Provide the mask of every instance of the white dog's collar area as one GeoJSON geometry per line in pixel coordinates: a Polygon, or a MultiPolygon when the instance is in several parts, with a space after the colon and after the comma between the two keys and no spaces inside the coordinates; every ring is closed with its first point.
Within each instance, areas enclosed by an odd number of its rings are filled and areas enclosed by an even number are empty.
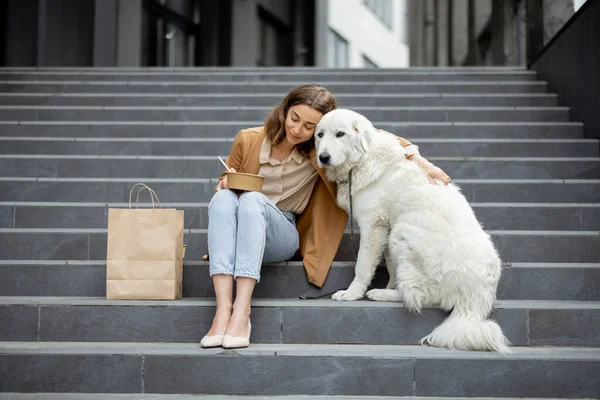
{"type": "Polygon", "coordinates": [[[347,179],[343,180],[337,180],[335,181],[337,185],[344,184],[348,184],[352,178],[352,169],[348,172],[348,176],[347,179]]]}

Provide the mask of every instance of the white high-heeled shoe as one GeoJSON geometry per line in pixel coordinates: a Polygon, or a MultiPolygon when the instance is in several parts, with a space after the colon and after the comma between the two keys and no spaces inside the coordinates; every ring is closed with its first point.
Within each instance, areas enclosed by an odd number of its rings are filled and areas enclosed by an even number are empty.
{"type": "Polygon", "coordinates": [[[244,348],[249,346],[250,342],[251,327],[251,323],[249,319],[248,324],[248,332],[247,336],[236,336],[224,335],[222,342],[222,347],[227,349],[244,348]]]}
{"type": "Polygon", "coordinates": [[[222,346],[224,335],[220,334],[222,335],[210,335],[212,336],[205,335],[202,339],[200,343],[201,347],[205,348],[209,348],[218,347],[222,346]]]}

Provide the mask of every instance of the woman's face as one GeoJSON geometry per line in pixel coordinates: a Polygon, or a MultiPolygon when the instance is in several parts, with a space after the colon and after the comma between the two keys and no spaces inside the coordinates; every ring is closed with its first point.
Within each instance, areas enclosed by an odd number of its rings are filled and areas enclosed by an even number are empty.
{"type": "Polygon", "coordinates": [[[310,106],[305,104],[298,104],[289,108],[285,122],[285,131],[287,141],[294,146],[307,141],[314,135],[316,127],[323,114],[310,106]]]}

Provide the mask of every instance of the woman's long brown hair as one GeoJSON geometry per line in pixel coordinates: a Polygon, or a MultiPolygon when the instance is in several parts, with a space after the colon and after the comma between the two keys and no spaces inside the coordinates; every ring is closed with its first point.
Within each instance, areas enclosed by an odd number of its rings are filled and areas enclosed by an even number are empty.
{"type": "MultiPolygon", "coordinates": [[[[265,134],[272,144],[277,144],[283,141],[285,137],[285,120],[290,107],[300,104],[305,104],[324,114],[337,108],[337,103],[334,96],[328,90],[323,87],[318,85],[309,84],[296,87],[289,92],[280,104],[271,110],[266,119],[264,125],[265,134]]],[[[314,146],[314,135],[309,140],[296,146],[299,153],[307,157],[314,146]]]]}

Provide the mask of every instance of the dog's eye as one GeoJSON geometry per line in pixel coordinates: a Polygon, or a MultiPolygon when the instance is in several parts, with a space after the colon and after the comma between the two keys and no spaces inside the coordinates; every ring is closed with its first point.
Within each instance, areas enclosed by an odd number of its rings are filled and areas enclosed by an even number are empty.
{"type": "Polygon", "coordinates": [[[336,137],[339,138],[345,136],[345,132],[340,132],[342,131],[336,133],[336,137]]]}
{"type": "Polygon", "coordinates": [[[323,132],[319,132],[318,134],[317,132],[317,137],[322,138],[323,136],[323,132]]]}

